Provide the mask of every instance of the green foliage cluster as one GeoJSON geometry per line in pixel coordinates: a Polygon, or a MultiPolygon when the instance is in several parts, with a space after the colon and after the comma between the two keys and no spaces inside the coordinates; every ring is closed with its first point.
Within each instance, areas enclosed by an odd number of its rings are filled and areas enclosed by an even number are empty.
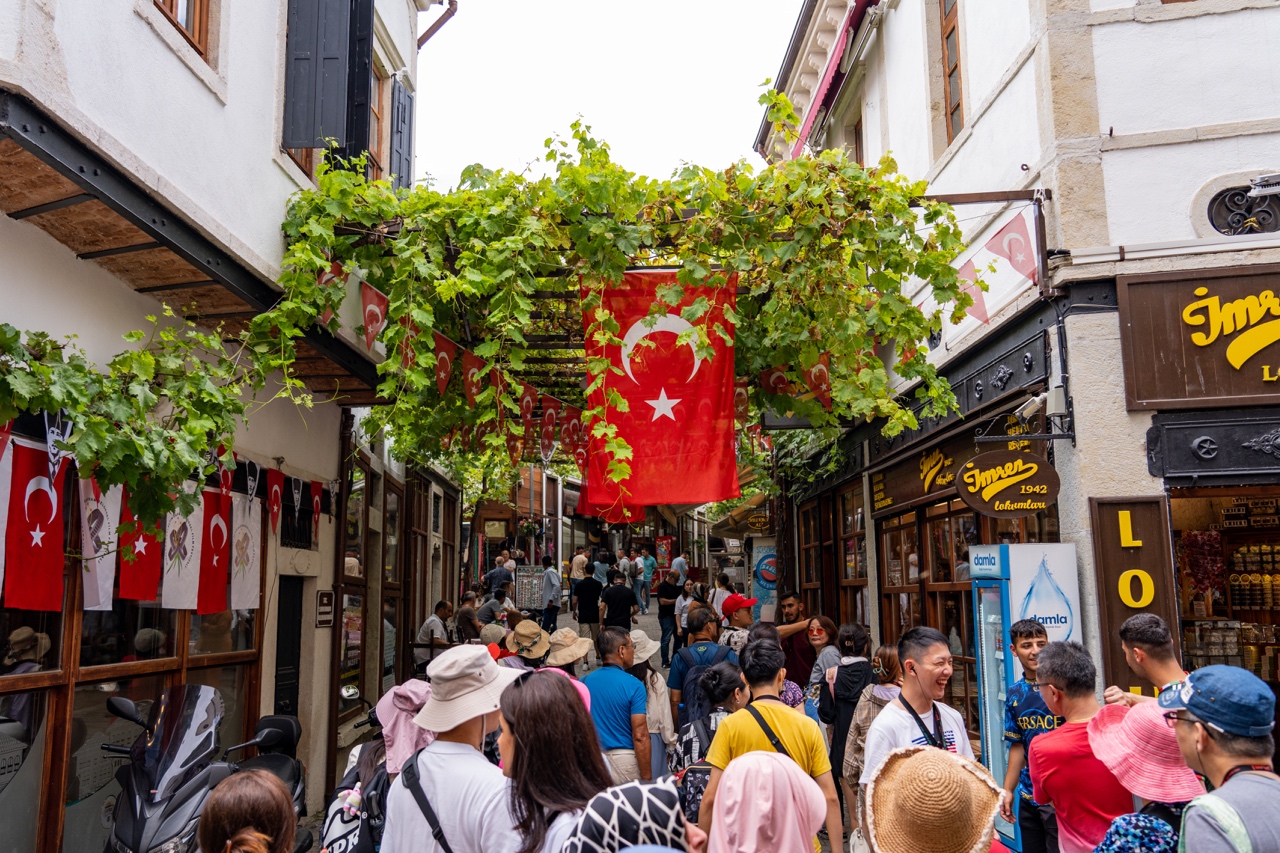
{"type": "MultiPolygon", "coordinates": [[[[866,169],[837,149],[756,169],[741,161],[720,171],[688,164],[667,181],[632,174],[612,160],[607,146],[576,121],[569,139],[547,139],[545,177],[469,167],[456,190],[441,192],[425,185],[396,193],[386,181],[366,181],[359,172],[321,167],[317,187],[295,197],[284,226],[288,243],[281,280],[286,296],[275,310],[255,320],[253,345],[299,389],[289,372],[294,341],[327,313],[334,332],[347,287],[343,279],[322,274],[335,262],[390,297],[379,393],[390,404],[373,409],[367,429],[387,429],[397,454],[462,467],[492,486],[511,481],[505,436],[494,431],[499,415],[519,435],[517,376],[533,353],[527,335],[581,331],[603,344],[620,344],[618,324],[601,306],[601,295],[631,267],[677,264],[678,284],[661,292],[652,314],[665,314],[692,286],[726,287],[734,272],[739,293],[733,313],[736,375],[754,379],[762,369],[788,364],[788,378],[803,389],[803,371],[830,352],[831,413],[812,400],[775,397],[752,384],[752,408],[795,412],[820,428],[883,417],[887,435],[915,425],[915,416],[896,399],[894,374],[917,384],[926,417],[955,406],[951,389],[926,360],[926,339],[971,304],[951,263],[964,246],[952,209],[920,198],[926,186],[899,175],[891,157],[866,169]],[[467,407],[457,374],[443,396],[436,388],[432,330],[471,348],[506,377],[505,394],[486,387],[475,407],[467,407]],[[468,451],[442,445],[460,426],[480,433],[468,451]],[[931,310],[921,309],[908,295],[918,281],[927,282],[931,310]],[[535,301],[535,291],[564,290],[564,301],[535,301]]],[[[632,453],[610,422],[626,405],[615,395],[585,417],[610,456],[610,477],[624,481],[632,453]]],[[[704,358],[711,354],[711,336],[731,331],[706,322],[706,299],[680,312],[695,328],[684,334],[704,358]]],[[[770,92],[761,98],[780,127],[794,123],[794,113],[783,96],[770,92]]],[[[611,368],[605,359],[587,360],[588,388],[598,388],[611,368]]],[[[584,393],[555,394],[584,406],[584,393]]]]}

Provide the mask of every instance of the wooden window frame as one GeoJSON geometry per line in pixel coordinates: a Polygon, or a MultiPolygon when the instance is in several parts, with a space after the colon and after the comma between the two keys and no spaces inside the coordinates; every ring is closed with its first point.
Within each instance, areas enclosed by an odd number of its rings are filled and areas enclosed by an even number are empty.
{"type": "Polygon", "coordinates": [[[388,111],[384,103],[389,78],[381,74],[375,64],[371,72],[370,102],[370,131],[368,143],[369,175],[370,180],[382,179],[384,172],[384,162],[387,158],[383,155],[383,146],[388,136],[386,130],[388,111]]]}
{"type": "Polygon", "coordinates": [[[186,26],[178,17],[178,7],[180,0],[154,0],[155,5],[176,28],[203,59],[207,60],[209,33],[210,0],[187,0],[191,5],[194,31],[188,30],[186,26]]]}
{"type": "Polygon", "coordinates": [[[965,119],[963,91],[963,74],[961,60],[960,34],[958,19],[961,0],[939,0],[942,67],[942,78],[944,113],[944,120],[949,144],[963,130],[965,119]],[[955,38],[955,57],[950,56],[947,43],[948,37],[954,32],[955,38]],[[953,103],[950,78],[953,71],[956,75],[957,85],[956,97],[953,103]],[[958,113],[960,121],[960,128],[954,127],[953,117],[958,113]],[[952,4],[949,12],[947,8],[948,1],[952,4]]]}
{"type": "Polygon", "coordinates": [[[852,133],[853,137],[853,153],[855,162],[860,166],[865,166],[864,127],[862,116],[860,116],[854,125],[852,133]]]}
{"type": "Polygon", "coordinates": [[[867,623],[871,604],[865,595],[869,584],[869,573],[866,561],[866,526],[865,497],[861,482],[850,483],[836,494],[837,532],[836,557],[838,570],[839,621],[867,623]],[[859,554],[861,576],[846,578],[848,549],[852,544],[855,554],[859,554]],[[845,527],[845,506],[846,500],[853,505],[854,519],[852,530],[845,527]],[[860,599],[863,603],[863,612],[859,614],[857,604],[860,599]]]}
{"type": "Polygon", "coordinates": [[[283,150],[289,157],[303,172],[308,178],[314,182],[317,163],[317,153],[319,149],[310,148],[302,149],[292,149],[288,148],[283,150]]]}
{"type": "Polygon", "coordinates": [[[406,517],[407,503],[407,486],[388,476],[384,484],[384,499],[383,528],[380,568],[382,572],[382,599],[384,607],[388,601],[395,602],[395,616],[396,646],[393,663],[396,684],[402,683],[411,674],[412,646],[417,631],[408,630],[413,622],[405,608],[405,587],[404,580],[405,552],[408,538],[405,534],[409,527],[406,517]],[[388,519],[387,504],[392,494],[398,500],[398,508],[393,530],[388,519]],[[395,539],[396,552],[389,580],[387,574],[387,551],[393,535],[395,539]]]}

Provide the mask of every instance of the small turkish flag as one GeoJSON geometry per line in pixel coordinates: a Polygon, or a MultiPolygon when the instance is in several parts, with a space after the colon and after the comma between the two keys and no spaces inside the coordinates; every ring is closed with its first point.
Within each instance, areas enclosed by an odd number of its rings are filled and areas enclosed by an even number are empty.
{"type": "MultiPolygon", "coordinates": [[[[146,601],[155,601],[158,594],[163,562],[164,526],[160,525],[147,530],[138,522],[137,532],[122,535],[119,542],[122,549],[119,574],[119,598],[146,601]],[[131,552],[133,560],[127,559],[131,552]]],[[[122,502],[122,522],[127,526],[135,524],[135,517],[128,505],[127,494],[122,502]]]]}
{"type": "Polygon", "coordinates": [[[749,379],[736,379],[734,387],[734,410],[735,424],[740,427],[745,425],[749,415],[749,379]]]}
{"type": "Polygon", "coordinates": [[[501,432],[504,419],[504,406],[502,401],[502,397],[505,392],[506,388],[505,380],[500,370],[493,368],[490,371],[490,382],[495,391],[495,399],[497,415],[496,428],[501,432]]]}
{"type": "Polygon", "coordinates": [[[267,469],[268,504],[271,528],[273,533],[278,532],[278,524],[282,509],[282,503],[285,477],[282,471],[277,469],[267,469]]]}
{"type": "Polygon", "coordinates": [[[407,330],[400,346],[402,363],[404,369],[412,368],[416,363],[415,339],[420,335],[420,329],[407,313],[400,319],[400,325],[407,330]]]}
{"type": "Polygon", "coordinates": [[[582,420],[582,409],[566,405],[563,409],[561,419],[560,437],[562,449],[567,453],[572,456],[580,471],[580,475],[585,478],[587,473],[587,437],[582,420]]]}
{"type": "MultiPolygon", "coordinates": [[[[323,289],[340,283],[345,295],[345,288],[349,276],[343,272],[343,264],[339,261],[334,261],[328,269],[320,271],[317,276],[318,285],[323,289]]],[[[327,326],[333,316],[333,310],[326,307],[320,318],[321,324],[327,326]]]]}
{"type": "Polygon", "coordinates": [[[227,610],[228,574],[230,562],[230,520],[231,498],[219,490],[207,489],[203,493],[203,516],[197,606],[197,614],[215,614],[227,610]]]}
{"type": "Polygon", "coordinates": [[[810,390],[827,411],[831,411],[831,393],[829,369],[829,353],[823,352],[813,366],[805,371],[805,378],[810,390]]]}
{"type": "Polygon", "coordinates": [[[313,514],[313,523],[312,538],[313,542],[318,542],[322,503],[322,494],[323,484],[319,481],[311,481],[310,486],[310,490],[313,514]]]}
{"type": "Polygon", "coordinates": [[[1024,215],[1019,212],[985,244],[985,248],[992,253],[1009,261],[1015,270],[1034,283],[1038,280],[1037,260],[1024,215]]]}
{"type": "Polygon", "coordinates": [[[464,348],[462,356],[462,361],[464,388],[468,405],[474,407],[478,396],[483,390],[485,360],[464,348]]]}
{"type": "Polygon", "coordinates": [[[458,433],[458,428],[454,427],[447,435],[441,437],[441,446],[443,450],[448,451],[451,447],[458,433]]]}
{"type": "MultiPolygon", "coordinates": [[[[735,458],[733,418],[734,345],[711,327],[717,326],[732,336],[733,327],[727,316],[736,303],[737,275],[730,275],[721,287],[684,286],[681,300],[662,314],[651,315],[660,288],[677,285],[674,269],[625,273],[622,284],[604,288],[599,310],[610,313],[622,331],[620,346],[606,345],[587,334],[586,359],[606,357],[613,369],[605,373],[603,382],[587,395],[591,407],[603,407],[608,396],[615,393],[628,402],[628,412],[610,414],[611,423],[633,451],[629,475],[620,483],[608,478],[609,455],[603,450],[604,438],[589,438],[587,478],[593,502],[611,506],[624,499],[628,507],[711,502],[739,496],[735,458]],[[706,328],[711,355],[699,354],[694,341],[679,339],[696,328],[680,313],[697,302],[709,303],[709,310],[697,321],[706,328]]],[[[584,313],[584,326],[590,326],[591,317],[584,313]]]]}
{"type": "Polygon", "coordinates": [[[976,284],[977,275],[974,263],[970,258],[957,272],[957,278],[968,282],[960,287],[961,292],[968,293],[973,297],[973,304],[967,311],[968,315],[973,317],[983,324],[989,324],[989,317],[987,307],[985,303],[985,294],[976,284]]]}
{"type": "Polygon", "coordinates": [[[521,416],[526,440],[533,435],[533,413],[538,401],[537,391],[529,383],[522,383],[520,399],[519,398],[521,416]]]}
{"type": "Polygon", "coordinates": [[[556,426],[562,404],[559,400],[548,395],[543,395],[542,400],[543,413],[541,422],[540,439],[540,451],[544,464],[549,464],[554,453],[556,437],[556,426]]]}
{"type": "Polygon", "coordinates": [[[458,441],[463,451],[469,452],[471,449],[471,438],[472,428],[470,424],[464,423],[459,432],[458,441]]]}
{"type": "Polygon", "coordinates": [[[435,371],[439,392],[443,397],[450,379],[458,348],[456,344],[438,332],[434,332],[436,366],[435,371]]]}
{"type": "Polygon", "coordinates": [[[508,429],[505,441],[512,467],[518,467],[522,454],[522,439],[518,436],[512,430],[508,429]]]}
{"type": "Polygon", "coordinates": [[[361,290],[362,312],[365,333],[366,348],[372,350],[374,342],[387,323],[387,312],[389,305],[388,297],[368,283],[361,281],[361,290]]]}
{"type": "Polygon", "coordinates": [[[761,371],[760,376],[760,383],[763,390],[768,394],[791,396],[795,394],[795,387],[787,377],[785,372],[789,365],[784,364],[761,371]]]}
{"type": "Polygon", "coordinates": [[[63,607],[64,575],[64,518],[60,502],[67,463],[65,456],[59,461],[54,476],[50,476],[48,447],[14,439],[12,471],[5,538],[7,572],[4,577],[4,606],[11,609],[61,611],[63,607]]]}

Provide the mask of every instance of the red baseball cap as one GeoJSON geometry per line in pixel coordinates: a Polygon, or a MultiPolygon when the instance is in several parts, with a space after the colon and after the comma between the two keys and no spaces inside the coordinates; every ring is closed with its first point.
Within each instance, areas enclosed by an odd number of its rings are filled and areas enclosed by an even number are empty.
{"type": "Polygon", "coordinates": [[[722,606],[722,614],[726,619],[739,609],[753,606],[758,602],[758,598],[747,598],[740,594],[734,593],[726,598],[722,606]]]}

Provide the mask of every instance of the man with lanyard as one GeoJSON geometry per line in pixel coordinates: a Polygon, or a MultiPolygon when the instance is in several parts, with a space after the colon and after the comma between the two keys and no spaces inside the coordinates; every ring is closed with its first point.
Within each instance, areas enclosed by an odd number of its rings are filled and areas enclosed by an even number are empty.
{"type": "MultiPolygon", "coordinates": [[[[858,781],[866,789],[887,754],[898,748],[925,745],[945,749],[970,759],[974,758],[964,719],[957,711],[941,702],[953,673],[952,655],[947,637],[934,628],[916,627],[904,633],[898,643],[899,660],[903,670],[902,688],[897,701],[886,705],[867,731],[864,754],[863,774],[858,781]]],[[[869,838],[868,827],[862,829],[869,838]]]]}
{"type": "MultiPolygon", "coordinates": [[[[1128,618],[1120,627],[1119,634],[1127,665],[1136,676],[1152,684],[1158,694],[1171,687],[1180,684],[1187,674],[1176,656],[1171,632],[1165,621],[1158,615],[1151,613],[1140,613],[1128,618]]],[[[1104,699],[1107,704],[1123,703],[1130,706],[1153,697],[1135,694],[1113,685],[1106,688],[1104,699]]]]}
{"type": "Polygon", "coordinates": [[[1177,736],[1180,751],[1189,768],[1208,779],[1215,791],[1193,799],[1184,812],[1179,846],[1181,851],[1231,851],[1242,853],[1280,850],[1280,779],[1273,766],[1275,697],[1268,685],[1246,669],[1222,665],[1212,665],[1194,671],[1180,685],[1161,694],[1158,701],[1177,736]]]}

